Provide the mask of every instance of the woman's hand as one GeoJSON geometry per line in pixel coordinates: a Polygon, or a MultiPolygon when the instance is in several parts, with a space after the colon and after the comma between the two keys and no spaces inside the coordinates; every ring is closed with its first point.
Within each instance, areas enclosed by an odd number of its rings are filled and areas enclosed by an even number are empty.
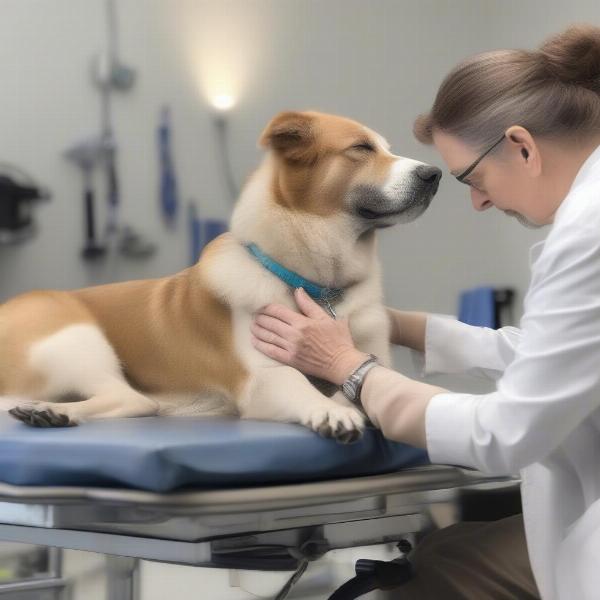
{"type": "Polygon", "coordinates": [[[348,325],[347,319],[335,320],[301,288],[297,288],[293,294],[301,313],[296,312],[282,305],[270,304],[258,311],[250,329],[253,333],[252,342],[254,347],[273,359],[293,367],[305,374],[314,376],[341,385],[345,380],[368,356],[355,348],[348,325]]]}

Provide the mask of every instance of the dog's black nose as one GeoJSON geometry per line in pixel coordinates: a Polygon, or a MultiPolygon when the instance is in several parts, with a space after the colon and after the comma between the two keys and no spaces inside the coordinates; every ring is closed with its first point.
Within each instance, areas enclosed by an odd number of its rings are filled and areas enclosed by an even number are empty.
{"type": "Polygon", "coordinates": [[[423,181],[429,183],[436,183],[440,180],[442,175],[442,171],[438,168],[434,166],[426,165],[420,165],[416,167],[416,173],[419,178],[423,181]]]}

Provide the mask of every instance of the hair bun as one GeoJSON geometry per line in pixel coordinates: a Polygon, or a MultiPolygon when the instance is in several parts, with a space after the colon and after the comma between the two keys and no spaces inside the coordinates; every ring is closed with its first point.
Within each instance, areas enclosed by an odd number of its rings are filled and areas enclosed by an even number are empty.
{"type": "Polygon", "coordinates": [[[540,53],[546,67],[553,76],[566,83],[577,84],[591,89],[600,93],[600,27],[587,24],[571,26],[563,32],[552,37],[545,41],[540,48],[540,53]]]}

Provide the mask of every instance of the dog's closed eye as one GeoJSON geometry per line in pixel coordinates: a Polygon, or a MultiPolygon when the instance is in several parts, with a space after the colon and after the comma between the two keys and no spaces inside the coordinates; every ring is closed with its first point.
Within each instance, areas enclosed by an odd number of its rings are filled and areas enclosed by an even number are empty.
{"type": "Polygon", "coordinates": [[[374,152],[375,150],[374,146],[368,142],[362,142],[360,143],[352,146],[352,149],[354,149],[367,152],[374,152]]]}

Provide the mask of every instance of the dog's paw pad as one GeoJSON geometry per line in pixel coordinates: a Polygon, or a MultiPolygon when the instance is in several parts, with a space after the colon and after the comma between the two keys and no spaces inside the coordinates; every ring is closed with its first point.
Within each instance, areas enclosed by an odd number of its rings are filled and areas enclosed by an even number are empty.
{"type": "Polygon", "coordinates": [[[57,413],[50,409],[42,409],[26,407],[16,407],[8,411],[14,418],[32,427],[69,427],[78,424],[73,421],[66,415],[57,413]]]}
{"type": "Polygon", "coordinates": [[[365,420],[363,414],[354,407],[335,406],[331,407],[316,410],[311,416],[309,426],[320,435],[323,437],[332,438],[341,443],[347,444],[355,442],[361,438],[365,425],[365,420]]]}
{"type": "Polygon", "coordinates": [[[363,433],[363,429],[352,429],[348,430],[342,431],[334,437],[339,442],[345,444],[350,444],[355,442],[362,438],[363,433]]]}

